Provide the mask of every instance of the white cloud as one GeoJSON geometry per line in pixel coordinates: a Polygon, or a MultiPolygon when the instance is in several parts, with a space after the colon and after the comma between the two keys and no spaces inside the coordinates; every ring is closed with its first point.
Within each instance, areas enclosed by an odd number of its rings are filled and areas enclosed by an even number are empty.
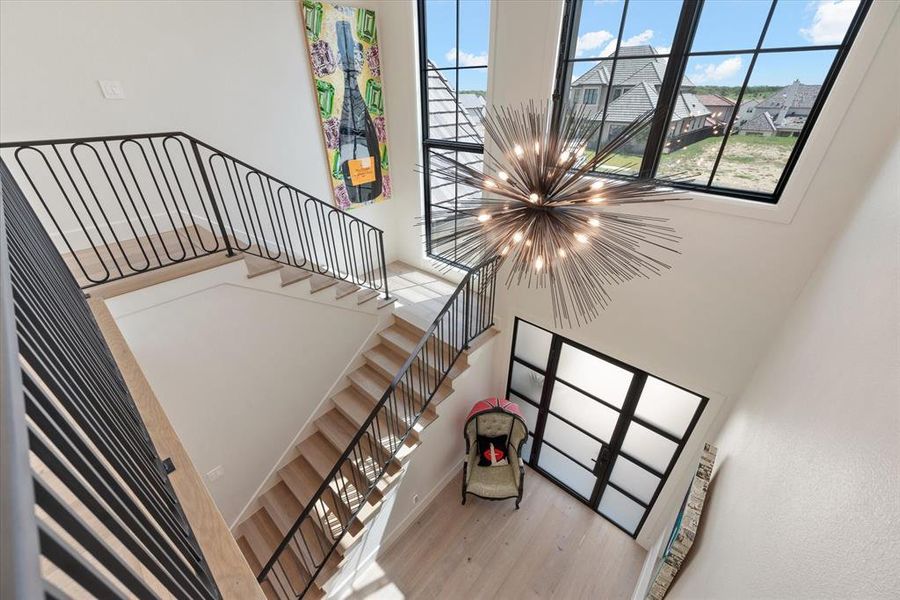
{"type": "MultiPolygon", "coordinates": [[[[654,31],[650,29],[647,29],[642,32],[628,38],[623,41],[623,47],[636,46],[646,44],[650,42],[654,35],[654,31]]],[[[611,40],[599,55],[602,57],[610,56],[615,52],[617,44],[617,40],[611,40]]]]}
{"type": "Polygon", "coordinates": [[[576,48],[576,56],[582,56],[590,51],[600,47],[614,37],[609,31],[601,30],[586,33],[578,37],[576,48]]]}
{"type": "MultiPolygon", "coordinates": [[[[483,66],[488,64],[488,57],[486,51],[479,54],[474,54],[463,51],[459,51],[459,66],[483,66]]],[[[445,59],[451,63],[455,63],[457,56],[457,48],[451,48],[445,55],[445,59]]]]}
{"type": "Polygon", "coordinates": [[[819,0],[815,6],[815,13],[810,27],[800,29],[801,36],[815,44],[834,44],[842,41],[850,22],[858,7],[860,0],[819,0]]]}
{"type": "Polygon", "coordinates": [[[726,80],[740,71],[742,64],[742,58],[739,56],[726,59],[717,64],[696,65],[691,76],[695,83],[711,83],[726,80]]]}

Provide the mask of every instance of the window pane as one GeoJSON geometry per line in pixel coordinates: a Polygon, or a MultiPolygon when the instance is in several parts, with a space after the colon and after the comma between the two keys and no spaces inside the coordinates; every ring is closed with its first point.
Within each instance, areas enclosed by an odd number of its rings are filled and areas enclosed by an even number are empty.
{"type": "Polygon", "coordinates": [[[646,503],[651,501],[660,481],[658,477],[623,456],[619,456],[616,460],[609,480],[613,483],[646,503]]]}
{"type": "Polygon", "coordinates": [[[715,186],[763,192],[773,192],[817,98],[822,84],[835,56],[835,51],[803,51],[797,52],[765,54],[759,55],[738,113],[733,132],[727,143],[713,181],[715,186]]]}
{"type": "Polygon", "coordinates": [[[627,55],[667,54],[671,48],[682,5],[682,0],[631,0],[628,4],[626,20],[619,56],[627,55]]]}
{"type": "Polygon", "coordinates": [[[512,370],[511,387],[516,393],[528,399],[537,404],[540,404],[544,377],[543,375],[519,363],[514,361],[512,370]]]}
{"type": "Polygon", "coordinates": [[[611,487],[607,487],[604,492],[599,506],[599,510],[602,514],[616,523],[632,534],[634,533],[644,513],[644,508],[640,505],[618,491],[611,487]]]}
{"type": "Polygon", "coordinates": [[[559,378],[619,408],[622,406],[633,377],[632,373],[598,357],[592,355],[564,343],[562,347],[557,373],[559,378]]]}
{"type": "Polygon", "coordinates": [[[460,115],[458,141],[477,144],[483,144],[484,136],[483,122],[486,108],[487,80],[487,68],[458,70],[459,108],[460,115]]]}
{"type": "Polygon", "coordinates": [[[691,48],[691,52],[756,49],[771,4],[770,0],[706,0],[703,5],[700,21],[691,48]]]}
{"type": "Polygon", "coordinates": [[[457,117],[458,105],[456,101],[457,79],[457,71],[448,70],[444,71],[427,71],[429,131],[427,136],[431,139],[442,140],[451,140],[456,138],[457,117]]]}
{"type": "Polygon", "coordinates": [[[426,16],[426,22],[427,60],[437,67],[449,67],[456,66],[455,56],[452,51],[456,45],[456,0],[427,0],[425,8],[426,16]]]}
{"type": "Polygon", "coordinates": [[[665,472],[677,447],[675,443],[636,423],[632,422],[629,426],[625,439],[622,445],[622,451],[661,473],[665,472]]]}
{"type": "MultiPolygon", "coordinates": [[[[640,58],[618,59],[615,63],[613,74],[612,61],[602,61],[595,70],[596,77],[607,82],[612,79],[608,102],[606,101],[607,85],[601,85],[600,97],[606,104],[606,114],[603,126],[599,136],[599,144],[594,150],[601,149],[634,120],[656,107],[668,59],[657,57],[640,58]]],[[[615,171],[634,174],[639,170],[649,131],[649,125],[616,152],[600,170],[615,171]]],[[[635,48],[623,48],[624,52],[635,48]]],[[[599,107],[604,108],[602,102],[599,107]]]]}
{"type": "Polygon", "coordinates": [[[619,417],[620,413],[602,404],[559,381],[554,383],[549,410],[578,425],[595,436],[607,442],[611,440],[612,434],[619,417]]]}
{"type": "Polygon", "coordinates": [[[546,444],[542,444],[540,452],[539,466],[585,499],[589,499],[592,493],[597,478],[591,473],[567,458],[546,444]]]}
{"type": "Polygon", "coordinates": [[[645,384],[635,412],[636,416],[679,438],[683,436],[693,417],[700,402],[701,398],[682,389],[653,377],[649,377],[645,384]]]}
{"type": "Polygon", "coordinates": [[[765,38],[763,46],[767,48],[784,47],[834,45],[842,43],[848,28],[860,4],[859,0],[828,0],[816,2],[778,2],[765,38]]]}
{"type": "Polygon", "coordinates": [[[612,0],[604,2],[596,2],[590,1],[582,3],[575,53],[575,58],[582,58],[608,56],[614,51],[621,23],[621,17],[624,0],[612,0]]]}
{"type": "Polygon", "coordinates": [[[523,321],[517,321],[515,355],[538,368],[545,370],[549,356],[553,336],[550,332],[523,321]]]}
{"type": "Polygon", "coordinates": [[[490,22],[490,0],[466,0],[459,3],[459,40],[460,48],[458,54],[458,66],[462,67],[475,66],[486,66],[488,62],[489,34],[490,22]]]}
{"type": "Polygon", "coordinates": [[[677,178],[681,181],[691,181],[705,185],[708,181],[722,142],[724,134],[735,108],[736,101],[753,55],[710,56],[693,57],[689,61],[675,105],[666,142],[656,175],[661,178],[677,178]]]}
{"type": "Polygon", "coordinates": [[[594,462],[599,454],[602,444],[574,428],[552,415],[548,415],[544,431],[544,439],[570,456],[583,466],[593,470],[594,462]]]}

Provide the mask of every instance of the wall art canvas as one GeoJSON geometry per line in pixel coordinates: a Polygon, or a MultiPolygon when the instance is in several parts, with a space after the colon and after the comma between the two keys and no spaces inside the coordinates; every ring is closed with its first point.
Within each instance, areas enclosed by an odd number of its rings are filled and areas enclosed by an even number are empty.
{"type": "Polygon", "coordinates": [[[367,9],[334,5],[314,0],[301,0],[309,57],[313,75],[314,92],[322,123],[324,143],[336,204],[340,208],[349,209],[390,198],[391,194],[382,79],[375,12],[367,9]]]}
{"type": "Polygon", "coordinates": [[[694,542],[698,529],[711,478],[717,452],[717,448],[707,443],[702,451],[698,467],[676,519],[667,543],[658,556],[653,576],[645,597],[648,600],[662,600],[672,584],[694,542]]]}

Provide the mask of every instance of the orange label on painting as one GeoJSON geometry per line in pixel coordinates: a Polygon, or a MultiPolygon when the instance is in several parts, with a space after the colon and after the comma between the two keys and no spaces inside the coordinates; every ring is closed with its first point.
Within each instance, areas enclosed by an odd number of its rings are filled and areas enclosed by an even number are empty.
{"type": "Polygon", "coordinates": [[[369,157],[365,158],[349,160],[347,164],[352,185],[356,186],[375,181],[376,177],[374,161],[369,157]]]}

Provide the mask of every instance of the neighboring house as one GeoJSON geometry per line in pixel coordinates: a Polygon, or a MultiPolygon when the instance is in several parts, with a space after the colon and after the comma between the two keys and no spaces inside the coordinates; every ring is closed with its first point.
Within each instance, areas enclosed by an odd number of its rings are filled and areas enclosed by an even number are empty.
{"type": "Polygon", "coordinates": [[[700,102],[711,112],[707,120],[707,125],[716,128],[726,126],[731,120],[735,107],[735,102],[727,98],[717,94],[702,94],[697,96],[700,102]]]}
{"type": "Polygon", "coordinates": [[[464,109],[470,121],[478,127],[482,124],[485,116],[486,104],[484,96],[478,94],[468,93],[462,93],[459,97],[459,103],[464,109]]]}
{"type": "Polygon", "coordinates": [[[805,124],[821,88],[821,85],[806,85],[795,79],[793,83],[758,103],[740,127],[737,133],[747,135],[776,136],[798,136],[805,124]]]}
{"type": "MultiPolygon", "coordinates": [[[[624,47],[620,49],[619,56],[629,59],[617,61],[614,74],[611,63],[602,62],[572,82],[572,101],[577,106],[596,107],[599,119],[605,106],[608,113],[600,137],[602,145],[636,118],[656,106],[666,67],[666,58],[658,57],[658,53],[651,45],[624,47]],[[607,94],[610,98],[607,107],[607,94]]],[[[691,91],[695,84],[685,75],[676,103],[669,132],[674,136],[704,128],[710,111],[691,91]]],[[[630,143],[632,150],[640,151],[644,145],[640,137],[630,143]]]]}

